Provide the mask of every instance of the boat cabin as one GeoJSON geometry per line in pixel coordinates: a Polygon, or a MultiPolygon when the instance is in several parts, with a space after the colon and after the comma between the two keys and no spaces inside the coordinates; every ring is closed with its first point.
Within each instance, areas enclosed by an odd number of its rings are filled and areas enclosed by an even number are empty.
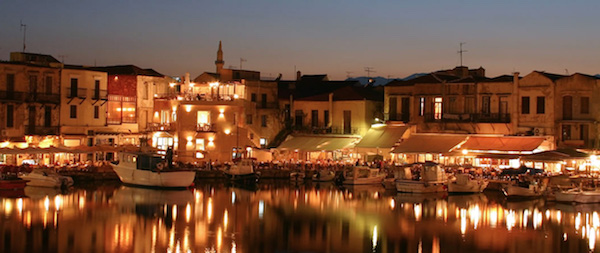
{"type": "Polygon", "coordinates": [[[119,155],[119,159],[120,163],[124,163],[124,165],[129,165],[139,170],[160,170],[165,169],[164,159],[160,156],[152,154],[138,153],[129,153],[121,152],[119,155]]]}

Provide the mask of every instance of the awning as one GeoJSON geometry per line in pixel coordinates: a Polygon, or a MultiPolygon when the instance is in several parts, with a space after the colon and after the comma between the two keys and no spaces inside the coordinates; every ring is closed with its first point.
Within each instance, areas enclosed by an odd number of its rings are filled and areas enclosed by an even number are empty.
{"type": "Polygon", "coordinates": [[[581,160],[589,158],[589,154],[570,149],[559,149],[557,150],[546,151],[534,154],[523,156],[522,155],[521,160],[528,161],[551,161],[556,162],[568,160],[581,159],[581,160]]]}
{"type": "Polygon", "coordinates": [[[408,138],[404,140],[396,147],[392,151],[392,153],[446,153],[450,151],[465,141],[466,135],[433,134],[432,134],[413,134],[408,138]]]}
{"type": "Polygon", "coordinates": [[[545,138],[541,137],[510,136],[470,136],[464,144],[459,148],[463,149],[477,151],[489,151],[512,152],[531,152],[536,149],[544,142],[545,138]]]}
{"type": "Polygon", "coordinates": [[[408,128],[408,126],[400,125],[385,125],[387,126],[375,127],[370,128],[366,134],[361,140],[355,147],[358,148],[390,148],[394,147],[396,143],[400,140],[405,132],[408,128]]]}
{"type": "Polygon", "coordinates": [[[342,136],[338,137],[328,136],[292,136],[292,137],[283,142],[278,148],[284,150],[290,150],[313,151],[331,151],[338,150],[346,148],[351,148],[360,139],[357,137],[350,137],[342,136]]]}

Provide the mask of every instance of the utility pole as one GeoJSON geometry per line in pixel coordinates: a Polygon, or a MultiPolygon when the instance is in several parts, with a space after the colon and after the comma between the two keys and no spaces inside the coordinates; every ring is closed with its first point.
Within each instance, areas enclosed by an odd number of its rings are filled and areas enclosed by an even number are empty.
{"type": "Polygon", "coordinates": [[[242,70],[242,63],[248,61],[246,59],[242,58],[240,58],[240,70],[242,70]]]}
{"type": "Polygon", "coordinates": [[[20,26],[20,30],[23,31],[23,47],[22,51],[25,52],[26,48],[26,30],[27,26],[25,23],[24,25],[21,19],[20,26]]]}
{"type": "Polygon", "coordinates": [[[370,74],[372,73],[376,73],[376,70],[375,72],[373,67],[364,67],[365,72],[367,72],[367,77],[370,78],[370,74]]]}
{"type": "Polygon", "coordinates": [[[463,66],[463,53],[468,52],[468,51],[462,49],[462,46],[467,43],[465,42],[460,42],[459,45],[459,50],[458,52],[460,56],[460,66],[463,66]]]}

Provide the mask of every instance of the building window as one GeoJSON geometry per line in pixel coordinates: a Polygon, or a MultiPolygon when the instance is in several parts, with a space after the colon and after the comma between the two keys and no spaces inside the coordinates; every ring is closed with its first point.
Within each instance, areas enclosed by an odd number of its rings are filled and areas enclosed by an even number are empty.
{"type": "Polygon", "coordinates": [[[581,104],[580,113],[583,114],[589,114],[589,97],[581,97],[581,104]]]}
{"type": "Polygon", "coordinates": [[[569,125],[563,125],[562,128],[562,141],[571,140],[571,126],[569,125]]]}
{"type": "Polygon", "coordinates": [[[261,118],[261,127],[267,127],[267,115],[262,115],[261,118]]]}
{"type": "Polygon", "coordinates": [[[14,105],[13,105],[10,104],[6,106],[7,110],[6,117],[6,127],[9,128],[15,127],[14,126],[14,105]]]}
{"type": "Polygon", "coordinates": [[[96,99],[96,100],[100,98],[100,80],[95,80],[94,87],[94,99],[96,99]]]}
{"type": "Polygon", "coordinates": [[[476,97],[466,97],[465,100],[465,108],[464,112],[467,113],[471,114],[472,113],[476,113],[475,98],[476,97]]]}
{"type": "Polygon", "coordinates": [[[77,97],[78,85],[78,79],[76,78],[71,78],[70,87],[69,98],[72,98],[77,97]]]}
{"type": "Polygon", "coordinates": [[[195,149],[198,150],[205,150],[205,140],[201,138],[197,138],[196,141],[195,149]]]}
{"type": "Polygon", "coordinates": [[[419,116],[423,116],[425,112],[425,108],[426,98],[424,97],[420,97],[419,100],[419,116]]]}
{"type": "Polygon", "coordinates": [[[45,93],[48,94],[52,94],[52,86],[53,80],[52,76],[46,76],[45,87],[45,93]]]}
{"type": "Polygon", "coordinates": [[[44,109],[44,126],[47,127],[51,127],[52,125],[52,110],[51,106],[45,106],[44,109]]]}
{"type": "Polygon", "coordinates": [[[457,97],[449,97],[448,101],[448,105],[447,112],[450,113],[458,113],[458,106],[457,97]]]}
{"type": "Polygon", "coordinates": [[[94,118],[97,119],[99,118],[99,106],[94,106],[94,118]]]}
{"type": "Polygon", "coordinates": [[[267,94],[261,94],[261,107],[263,108],[267,108],[267,94]]]}
{"type": "Polygon", "coordinates": [[[198,111],[197,114],[197,124],[201,126],[207,125],[210,124],[210,112],[208,111],[198,111]]]}
{"type": "Polygon", "coordinates": [[[14,91],[14,87],[15,87],[14,83],[15,77],[14,79],[14,74],[7,74],[6,77],[7,89],[7,93],[11,96],[14,91]]]}
{"type": "Polygon", "coordinates": [[[70,105],[70,118],[73,119],[77,118],[77,106],[75,105],[70,105]]]}
{"type": "Polygon", "coordinates": [[[522,97],[521,100],[521,113],[524,114],[529,114],[530,112],[530,98],[528,97],[522,97]]]}
{"type": "Polygon", "coordinates": [[[442,97],[436,97],[434,100],[434,120],[435,118],[437,120],[442,119],[442,104],[443,100],[442,97]]]}
{"type": "Polygon", "coordinates": [[[311,113],[311,124],[313,128],[319,127],[318,126],[318,110],[312,110],[311,113]]]}
{"type": "Polygon", "coordinates": [[[260,138],[259,143],[261,147],[262,148],[266,148],[267,144],[267,139],[265,138],[260,138]]]}
{"type": "Polygon", "coordinates": [[[29,77],[29,84],[30,92],[34,94],[37,93],[37,85],[38,79],[36,75],[32,75],[30,76],[29,77]]]}
{"type": "Polygon", "coordinates": [[[537,97],[536,105],[537,109],[537,114],[544,114],[545,112],[545,97],[537,97]]]}
{"type": "Polygon", "coordinates": [[[135,123],[137,122],[136,111],[136,102],[127,102],[123,101],[122,104],[122,122],[125,123],[135,123]]]}
{"type": "Polygon", "coordinates": [[[251,93],[251,102],[256,102],[257,98],[257,94],[255,93],[251,93]]]}
{"type": "Polygon", "coordinates": [[[248,125],[252,125],[253,123],[253,119],[252,114],[247,114],[246,117],[246,124],[248,125]]]}
{"type": "Polygon", "coordinates": [[[490,106],[491,102],[490,104],[491,97],[489,96],[482,96],[482,114],[489,115],[491,111],[490,106]]]}
{"type": "Polygon", "coordinates": [[[295,126],[298,127],[302,127],[303,125],[303,121],[304,115],[302,110],[296,110],[295,113],[295,126]]]}
{"type": "Polygon", "coordinates": [[[324,112],[324,126],[327,127],[328,127],[330,122],[329,121],[329,112],[330,111],[326,110],[324,112]]]}
{"type": "Polygon", "coordinates": [[[148,99],[149,87],[148,83],[146,82],[144,82],[143,91],[143,99],[147,100],[148,99]]]}

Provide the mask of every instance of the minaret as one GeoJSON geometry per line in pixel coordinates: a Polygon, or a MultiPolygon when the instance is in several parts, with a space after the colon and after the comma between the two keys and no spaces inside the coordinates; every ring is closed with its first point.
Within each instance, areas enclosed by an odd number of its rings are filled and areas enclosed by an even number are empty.
{"type": "Polygon", "coordinates": [[[217,74],[221,74],[222,68],[223,70],[224,63],[223,59],[223,55],[221,41],[219,43],[219,48],[217,54],[217,59],[215,62],[216,68],[216,72],[217,74]]]}

